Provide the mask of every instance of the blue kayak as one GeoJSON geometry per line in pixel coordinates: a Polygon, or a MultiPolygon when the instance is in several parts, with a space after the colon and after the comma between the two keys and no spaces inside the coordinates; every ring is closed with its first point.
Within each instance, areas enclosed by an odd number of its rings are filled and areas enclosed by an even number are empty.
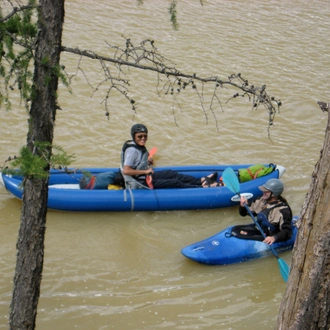
{"type": "MultiPolygon", "coordinates": [[[[210,237],[203,240],[184,247],[180,252],[187,258],[202,264],[217,265],[222,265],[238,263],[271,255],[272,255],[272,252],[268,245],[262,241],[243,238],[239,238],[231,233],[234,227],[235,226],[231,226],[210,237]]],[[[293,236],[288,240],[284,242],[272,243],[277,253],[283,252],[292,249],[295,241],[298,229],[295,225],[295,223],[299,217],[295,216],[292,222],[293,236]]]]}
{"type": "MultiPolygon", "coordinates": [[[[92,190],[80,189],[79,182],[85,171],[97,177],[101,173],[117,172],[119,168],[85,168],[68,173],[58,170],[50,170],[49,185],[48,208],[53,210],[79,212],[118,212],[141,211],[160,211],[213,209],[234,206],[239,204],[239,198],[226,187],[202,188],[185,188],[157,189],[153,190],[147,189],[139,189],[129,190],[125,189],[115,190],[104,189],[92,190]]],[[[223,171],[228,167],[233,168],[237,174],[239,169],[250,167],[251,163],[241,165],[205,165],[183,166],[159,167],[154,168],[155,171],[172,169],[179,172],[197,177],[203,177],[217,171],[220,178],[223,171]]],[[[241,192],[247,199],[260,197],[262,192],[257,188],[271,178],[280,178],[286,170],[283,166],[276,165],[275,170],[267,175],[246,182],[241,184],[241,192]]],[[[22,185],[22,177],[9,175],[6,175],[0,172],[0,181],[8,191],[17,198],[22,199],[23,190],[22,185]]]]}

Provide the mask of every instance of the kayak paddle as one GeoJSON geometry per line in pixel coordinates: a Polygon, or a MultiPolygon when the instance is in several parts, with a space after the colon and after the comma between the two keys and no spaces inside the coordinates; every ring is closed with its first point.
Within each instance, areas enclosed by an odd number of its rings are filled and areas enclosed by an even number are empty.
{"type": "Polygon", "coordinates": [[[154,157],[153,156],[157,151],[157,147],[153,147],[149,152],[149,154],[148,158],[154,157]]]}
{"type": "MultiPolygon", "coordinates": [[[[240,184],[237,176],[232,168],[229,167],[224,170],[222,177],[223,181],[228,188],[230,190],[234,193],[238,195],[240,198],[240,184]]],[[[279,257],[276,251],[272,245],[267,244],[277,259],[280,270],[281,275],[285,282],[289,281],[288,280],[289,272],[289,267],[283,259],[279,258],[279,257]]],[[[253,215],[250,209],[246,203],[244,203],[244,205],[249,214],[253,220],[256,226],[264,238],[266,238],[266,236],[261,227],[253,215]]]]}
{"type": "MultiPolygon", "coordinates": [[[[146,182],[149,188],[152,189],[153,189],[152,178],[152,176],[151,175],[147,175],[146,178],[146,182]]],[[[148,160],[152,158],[153,156],[157,151],[157,147],[153,147],[149,152],[148,160]]]]}

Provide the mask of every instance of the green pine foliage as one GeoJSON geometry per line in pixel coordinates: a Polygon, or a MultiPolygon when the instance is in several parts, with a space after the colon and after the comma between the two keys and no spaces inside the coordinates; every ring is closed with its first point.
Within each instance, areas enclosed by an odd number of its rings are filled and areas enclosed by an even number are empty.
{"type": "MultiPolygon", "coordinates": [[[[36,90],[33,85],[34,54],[37,46],[38,38],[38,27],[37,22],[39,5],[36,0],[29,0],[28,5],[21,7],[11,7],[11,11],[7,11],[5,17],[0,6],[0,107],[4,106],[8,111],[11,107],[9,96],[10,92],[15,90],[19,91],[22,102],[29,111],[30,101],[34,99],[36,90]]],[[[35,143],[34,154],[26,147],[21,148],[19,156],[12,160],[10,158],[10,167],[5,169],[6,173],[12,174],[17,173],[25,177],[36,178],[46,178],[48,175],[48,169],[64,167],[68,166],[74,159],[74,155],[68,155],[62,148],[43,143],[35,143]],[[53,154],[49,155],[51,149],[53,154]]],[[[51,66],[49,59],[46,57],[42,59],[41,64],[49,69],[49,78],[46,77],[44,83],[46,86],[51,80],[51,76],[57,76],[66,87],[71,90],[63,68],[61,65],[51,66]]]]}
{"type": "Polygon", "coordinates": [[[52,146],[53,153],[49,155],[50,146],[49,143],[35,143],[37,152],[33,153],[25,146],[21,148],[19,156],[14,158],[11,162],[9,166],[3,169],[3,173],[8,174],[25,176],[23,177],[28,178],[32,178],[43,179],[48,177],[48,167],[58,169],[67,168],[76,157],[73,155],[68,155],[67,152],[58,146],[52,146]]]}
{"type": "Polygon", "coordinates": [[[172,0],[172,1],[169,8],[170,20],[172,23],[172,27],[173,25],[174,30],[178,30],[179,26],[177,19],[177,12],[176,5],[177,7],[177,2],[176,0],[172,0]]]}
{"type": "MultiPolygon", "coordinates": [[[[0,7],[0,107],[4,104],[7,110],[11,108],[9,97],[9,92],[18,89],[21,98],[27,110],[29,110],[29,102],[33,97],[33,73],[31,69],[33,68],[34,52],[36,47],[38,35],[37,17],[38,13],[38,5],[36,0],[30,0],[27,6],[16,8],[13,7],[12,12],[4,18],[0,7]]],[[[56,75],[67,88],[71,91],[64,71],[64,67],[60,66],[50,67],[50,75],[56,75]]],[[[49,67],[49,59],[45,58],[41,64],[49,67]]],[[[46,79],[44,83],[47,85],[51,79],[46,79]]]]}
{"type": "Polygon", "coordinates": [[[9,91],[18,88],[21,98],[27,108],[28,102],[30,100],[31,90],[32,73],[30,69],[30,63],[33,58],[33,46],[35,42],[37,34],[37,26],[35,18],[37,5],[35,0],[30,0],[25,10],[15,8],[4,18],[0,8],[0,77],[4,78],[4,84],[0,84],[0,107],[5,103],[6,109],[10,109],[9,91]]]}

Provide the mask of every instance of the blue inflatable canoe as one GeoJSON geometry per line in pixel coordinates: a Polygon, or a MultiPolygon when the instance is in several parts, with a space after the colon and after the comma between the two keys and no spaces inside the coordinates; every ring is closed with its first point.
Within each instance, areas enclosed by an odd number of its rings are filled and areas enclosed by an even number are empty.
{"type": "MultiPolygon", "coordinates": [[[[238,238],[231,233],[234,226],[230,226],[222,231],[210,237],[203,240],[184,247],[180,252],[187,258],[200,263],[212,265],[222,265],[238,263],[271,255],[272,255],[272,251],[267,244],[260,241],[238,238]]],[[[299,217],[295,216],[292,221],[293,235],[290,239],[284,242],[272,243],[277,253],[278,253],[292,249],[297,235],[297,229],[295,223],[299,217]]]]}
{"type": "MultiPolygon", "coordinates": [[[[79,188],[79,181],[84,172],[88,172],[97,177],[100,173],[111,172],[117,172],[119,168],[85,168],[69,173],[57,170],[50,170],[49,187],[48,208],[61,211],[88,212],[155,211],[190,210],[211,209],[227,207],[238,205],[239,198],[226,187],[183,189],[156,189],[154,190],[144,189],[126,190],[128,189],[112,190],[105,189],[97,190],[87,190],[79,188]]],[[[252,164],[245,164],[241,165],[203,165],[162,167],[154,168],[155,171],[171,169],[177,171],[197,177],[203,177],[217,171],[220,178],[223,171],[229,166],[234,169],[236,173],[240,169],[249,167],[252,164]]],[[[261,191],[257,188],[271,178],[280,178],[285,171],[284,167],[277,165],[275,170],[269,174],[241,184],[241,193],[247,198],[256,198],[261,196],[261,191]]],[[[22,200],[23,189],[21,184],[23,179],[17,176],[5,175],[1,172],[0,181],[8,191],[16,197],[22,200]]]]}

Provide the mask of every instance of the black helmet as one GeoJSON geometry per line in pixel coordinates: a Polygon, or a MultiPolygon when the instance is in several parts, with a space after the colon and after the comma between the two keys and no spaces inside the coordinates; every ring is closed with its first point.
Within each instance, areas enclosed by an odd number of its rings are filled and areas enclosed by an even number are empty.
{"type": "Polygon", "coordinates": [[[131,135],[133,140],[134,140],[134,136],[136,133],[143,132],[148,133],[148,130],[146,126],[142,124],[136,124],[131,127],[131,135]]]}
{"type": "Polygon", "coordinates": [[[284,187],[283,183],[278,179],[269,179],[266,183],[259,187],[261,189],[259,190],[265,191],[265,188],[267,191],[271,191],[274,196],[279,196],[283,193],[284,187]]]}

